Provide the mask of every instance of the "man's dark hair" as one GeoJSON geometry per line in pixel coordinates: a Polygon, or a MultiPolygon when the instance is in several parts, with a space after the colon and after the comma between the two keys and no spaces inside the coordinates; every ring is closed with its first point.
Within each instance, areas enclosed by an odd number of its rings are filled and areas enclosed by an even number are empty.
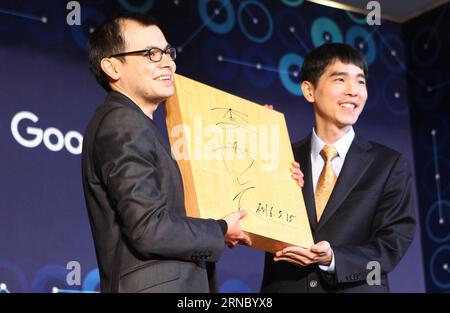
{"type": "Polygon", "coordinates": [[[328,66],[332,64],[337,60],[338,60],[345,64],[352,64],[357,66],[363,70],[366,81],[368,78],[368,67],[363,55],[357,50],[350,45],[338,43],[332,43],[330,44],[325,44],[313,50],[305,57],[301,72],[301,80],[310,82],[314,85],[316,85],[320,77],[328,66]]]}
{"type": "MultiPolygon", "coordinates": [[[[115,17],[108,20],[96,29],[96,30],[91,36],[88,43],[88,54],[89,68],[95,77],[98,83],[107,91],[111,91],[108,78],[101,68],[100,63],[103,58],[108,57],[114,54],[125,52],[125,39],[123,36],[121,26],[121,22],[127,20],[132,20],[144,26],[150,26],[154,25],[158,26],[157,20],[148,14],[136,13],[127,13],[115,17]]],[[[124,57],[117,57],[122,61],[124,61],[124,57]]]]}

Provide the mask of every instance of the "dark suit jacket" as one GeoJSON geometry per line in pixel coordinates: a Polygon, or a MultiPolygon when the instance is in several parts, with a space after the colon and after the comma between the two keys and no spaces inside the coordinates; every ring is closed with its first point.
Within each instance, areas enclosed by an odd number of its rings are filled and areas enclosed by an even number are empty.
{"type": "Polygon", "coordinates": [[[206,219],[195,219],[186,217],[182,180],[177,164],[172,157],[171,153],[152,120],[146,116],[138,106],[127,97],[119,93],[113,92],[108,95],[104,104],[98,108],[87,128],[84,138],[82,160],[84,192],[90,220],[100,274],[102,292],[208,292],[209,288],[205,261],[218,261],[224,247],[224,239],[221,227],[217,221],[206,219]]]}
{"type": "Polygon", "coordinates": [[[296,161],[300,163],[304,176],[304,186],[302,190],[315,243],[323,240],[330,241],[335,257],[335,274],[330,274],[319,269],[317,265],[303,267],[282,261],[274,263],[272,254],[266,254],[264,277],[262,287],[262,292],[388,292],[389,288],[386,274],[393,269],[404,255],[414,236],[416,227],[414,209],[411,196],[412,186],[412,179],[407,160],[399,153],[389,148],[373,142],[369,142],[358,136],[352,142],[336,184],[319,223],[317,222],[311,168],[311,136],[292,146],[296,161]],[[381,285],[369,286],[366,282],[367,274],[374,268],[366,269],[369,261],[378,261],[381,267],[381,285]]]}

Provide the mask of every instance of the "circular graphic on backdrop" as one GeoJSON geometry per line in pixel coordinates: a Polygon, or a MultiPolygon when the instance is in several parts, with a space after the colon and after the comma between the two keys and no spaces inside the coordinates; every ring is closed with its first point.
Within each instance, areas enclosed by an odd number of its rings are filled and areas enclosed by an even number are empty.
{"type": "Polygon", "coordinates": [[[450,139],[449,136],[449,122],[444,115],[433,114],[433,115],[427,117],[425,121],[424,120],[418,129],[419,143],[420,144],[419,149],[433,150],[433,139],[432,132],[436,133],[434,139],[436,143],[436,149],[438,150],[447,147],[450,139]]]}
{"type": "Polygon", "coordinates": [[[416,86],[412,88],[414,95],[412,99],[412,104],[421,108],[428,111],[432,110],[441,104],[444,99],[445,94],[439,87],[444,81],[441,74],[439,70],[430,70],[428,71],[421,71],[420,76],[416,78],[420,83],[415,82],[416,86]]]}
{"type": "Polygon", "coordinates": [[[151,10],[154,4],[154,0],[146,0],[142,2],[144,3],[138,4],[133,3],[136,1],[131,1],[131,4],[129,0],[118,0],[119,4],[125,9],[130,12],[135,13],[146,13],[151,10]]]}
{"type": "Polygon", "coordinates": [[[435,199],[437,196],[437,184],[436,175],[438,175],[440,192],[441,195],[445,195],[450,189],[450,177],[445,173],[450,173],[450,160],[443,156],[436,156],[432,155],[428,161],[422,169],[420,182],[423,188],[431,198],[435,199]],[[435,163],[436,161],[438,165],[438,169],[439,173],[436,174],[435,163]]]}
{"type": "Polygon", "coordinates": [[[343,43],[343,36],[341,31],[337,24],[331,19],[326,17],[318,17],[313,23],[311,29],[311,35],[312,41],[315,47],[321,46],[326,43],[343,43]]]}
{"type": "Polygon", "coordinates": [[[367,83],[368,96],[364,109],[364,111],[369,111],[373,109],[379,105],[380,97],[381,99],[380,86],[379,81],[372,76],[369,76],[367,83]]]}
{"type": "Polygon", "coordinates": [[[301,83],[300,78],[300,71],[304,61],[303,57],[297,54],[293,53],[288,53],[283,56],[280,60],[278,68],[279,74],[280,79],[283,85],[290,94],[297,96],[301,96],[302,94],[300,83],[301,83]]]}
{"type": "Polygon", "coordinates": [[[236,63],[237,55],[235,50],[229,41],[221,37],[209,37],[203,44],[202,54],[203,66],[206,71],[215,79],[226,82],[236,78],[238,72],[238,68],[236,63]]]}
{"type": "Polygon", "coordinates": [[[76,26],[70,27],[72,36],[76,44],[83,50],[87,50],[87,44],[90,36],[101,23],[105,20],[105,16],[94,8],[84,8],[81,17],[82,22],[80,26],[76,26]]]}
{"type": "Polygon", "coordinates": [[[433,28],[429,26],[425,26],[417,33],[415,35],[412,42],[412,56],[415,64],[425,67],[432,64],[436,59],[440,52],[441,44],[441,40],[437,31],[433,28]]]}
{"type": "Polygon", "coordinates": [[[231,31],[234,26],[235,22],[235,15],[233,7],[230,0],[217,0],[213,2],[210,0],[199,0],[198,5],[199,13],[202,20],[205,26],[211,31],[218,34],[225,34],[231,31]]]}
{"type": "Polygon", "coordinates": [[[297,7],[301,5],[302,3],[303,5],[304,0],[281,0],[282,3],[290,7],[297,7]]]}
{"type": "Polygon", "coordinates": [[[431,275],[432,280],[435,285],[442,289],[446,289],[450,288],[450,245],[445,245],[440,247],[432,254],[429,267],[429,271],[431,275]]]}
{"type": "Polygon", "coordinates": [[[426,228],[427,234],[434,242],[438,243],[442,243],[450,240],[450,202],[446,200],[440,200],[442,201],[437,201],[427,210],[426,221],[426,228]]]}
{"type": "Polygon", "coordinates": [[[256,43],[263,43],[270,39],[273,33],[273,22],[272,17],[269,11],[266,6],[261,3],[254,0],[246,0],[248,1],[241,2],[238,9],[238,23],[241,30],[244,35],[250,40],[256,43]]]}
{"type": "Polygon", "coordinates": [[[361,52],[364,56],[369,67],[375,61],[377,52],[376,45],[372,35],[364,28],[359,26],[353,26],[346,32],[346,40],[345,40],[347,44],[351,45],[361,52]]]}
{"type": "Polygon", "coordinates": [[[404,47],[403,42],[400,37],[392,34],[388,34],[384,35],[378,32],[380,38],[379,42],[380,47],[379,48],[381,59],[383,63],[391,72],[400,73],[406,68],[405,61],[404,47]]]}
{"type": "Polygon", "coordinates": [[[347,16],[354,22],[362,25],[367,24],[367,17],[365,15],[359,14],[356,15],[355,13],[348,11],[346,11],[347,16]],[[359,16],[361,17],[358,17],[359,16]]]}
{"type": "Polygon", "coordinates": [[[27,280],[25,274],[22,269],[11,261],[5,260],[0,259],[0,283],[5,284],[9,292],[28,292],[28,287],[27,280]]]}
{"type": "Polygon", "coordinates": [[[38,270],[34,276],[32,283],[32,292],[45,293],[53,292],[52,291],[55,286],[60,289],[64,289],[67,287],[66,276],[68,272],[66,268],[60,265],[56,264],[48,264],[38,270]]]}
{"type": "Polygon", "coordinates": [[[308,34],[308,29],[306,24],[302,18],[297,13],[292,10],[287,10],[285,9],[280,11],[276,14],[275,21],[276,26],[275,29],[277,37],[286,48],[294,50],[298,50],[301,46],[305,53],[310,51],[306,42],[308,34]]]}
{"type": "Polygon", "coordinates": [[[83,281],[82,290],[87,292],[92,291],[99,291],[100,289],[100,282],[99,269],[95,268],[88,273],[83,281]]]}
{"type": "Polygon", "coordinates": [[[245,67],[244,72],[245,76],[249,82],[257,87],[266,88],[272,85],[276,77],[276,73],[277,69],[273,58],[270,52],[262,48],[255,46],[246,46],[243,51],[242,59],[245,63],[254,64],[256,67],[245,67]]]}
{"type": "Polygon", "coordinates": [[[405,115],[409,113],[408,99],[407,94],[407,86],[405,80],[392,75],[384,79],[383,86],[383,95],[384,103],[391,113],[395,115],[405,115]]]}

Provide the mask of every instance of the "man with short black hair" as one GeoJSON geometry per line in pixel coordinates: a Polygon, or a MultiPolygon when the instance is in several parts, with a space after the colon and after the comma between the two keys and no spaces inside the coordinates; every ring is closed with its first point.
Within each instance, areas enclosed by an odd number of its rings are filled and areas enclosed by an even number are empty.
{"type": "Polygon", "coordinates": [[[250,238],[242,231],[239,220],[246,216],[246,212],[234,212],[220,220],[192,218],[186,216],[181,174],[168,146],[162,137],[153,121],[153,114],[159,104],[174,93],[173,78],[175,71],[176,50],[170,46],[153,18],[140,14],[128,14],[109,20],[97,29],[90,39],[88,49],[90,69],[101,86],[108,91],[108,98],[96,111],[87,128],[84,139],[82,158],[84,191],[92,230],[99,269],[102,292],[207,292],[215,288],[207,283],[213,280],[214,274],[206,268],[218,260],[225,245],[232,247],[239,243],[250,244],[250,238]]]}
{"type": "Polygon", "coordinates": [[[312,247],[288,247],[274,254],[266,254],[262,292],[389,292],[387,274],[394,269],[406,252],[414,236],[416,228],[415,216],[411,193],[412,177],[408,162],[400,153],[385,146],[366,140],[354,132],[353,127],[363,109],[367,99],[367,86],[368,67],[362,55],[350,45],[334,43],[318,47],[305,57],[301,72],[303,97],[314,106],[315,125],[310,135],[300,142],[293,145],[294,158],[301,164],[302,172],[296,174],[299,178],[303,177],[303,194],[315,243],[312,247]],[[372,268],[380,268],[380,281],[365,281],[372,268]]]}

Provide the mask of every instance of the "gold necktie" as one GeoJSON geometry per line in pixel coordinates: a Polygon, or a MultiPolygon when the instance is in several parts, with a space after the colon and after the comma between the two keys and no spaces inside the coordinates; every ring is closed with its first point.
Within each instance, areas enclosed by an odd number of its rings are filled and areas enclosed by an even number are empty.
{"type": "Polygon", "coordinates": [[[332,192],[337,179],[337,177],[332,168],[331,162],[338,154],[335,148],[330,145],[326,145],[321,151],[321,155],[324,159],[325,163],[317,184],[315,194],[316,207],[317,221],[319,221],[332,192]]]}

